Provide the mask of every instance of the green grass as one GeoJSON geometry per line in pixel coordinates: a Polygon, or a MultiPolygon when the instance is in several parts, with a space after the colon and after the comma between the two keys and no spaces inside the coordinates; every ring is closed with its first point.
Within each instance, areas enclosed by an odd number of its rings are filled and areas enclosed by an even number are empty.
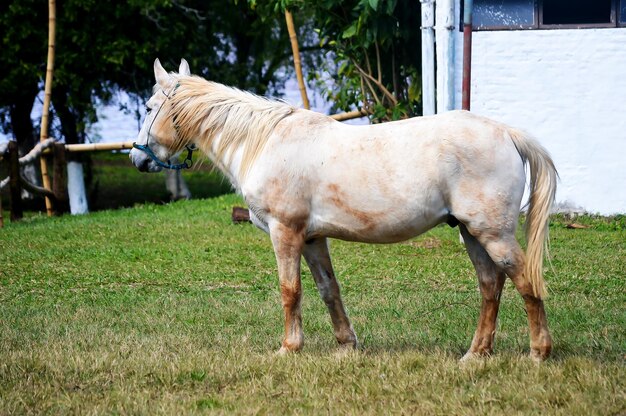
{"type": "Polygon", "coordinates": [[[553,358],[539,366],[528,358],[528,328],[521,298],[508,282],[503,296],[494,357],[463,366],[457,362],[469,345],[477,321],[480,299],[473,270],[455,229],[443,226],[401,245],[368,245],[333,241],[331,249],[347,307],[362,346],[356,353],[338,354],[329,319],[307,269],[303,273],[305,350],[283,358],[274,354],[280,345],[283,325],[275,262],[269,239],[251,225],[231,225],[230,209],[242,201],[232,194],[213,198],[160,205],[151,204],[75,217],[45,218],[37,215],[0,230],[0,414],[201,414],[510,414],[610,415],[626,413],[626,230],[603,219],[582,218],[589,229],[569,230],[560,216],[551,226],[552,267],[546,272],[550,294],[545,304],[554,341],[553,358]]]}

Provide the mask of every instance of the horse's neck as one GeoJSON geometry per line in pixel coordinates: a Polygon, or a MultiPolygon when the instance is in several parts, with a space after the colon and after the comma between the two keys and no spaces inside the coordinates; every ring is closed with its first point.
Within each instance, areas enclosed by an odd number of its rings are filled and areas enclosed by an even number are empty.
{"type": "Polygon", "coordinates": [[[241,162],[243,155],[243,150],[242,146],[236,147],[232,147],[225,153],[221,159],[216,158],[217,149],[221,138],[220,133],[217,133],[215,137],[210,142],[200,146],[205,154],[208,156],[211,161],[238,191],[241,184],[240,171],[241,162]]]}

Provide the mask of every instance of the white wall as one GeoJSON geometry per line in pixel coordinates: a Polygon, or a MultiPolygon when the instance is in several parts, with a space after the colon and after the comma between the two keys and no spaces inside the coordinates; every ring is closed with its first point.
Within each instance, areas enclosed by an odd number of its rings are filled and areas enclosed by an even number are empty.
{"type": "MultiPolygon", "coordinates": [[[[471,111],[528,131],[546,147],[553,157],[561,178],[556,198],[561,207],[604,214],[626,213],[626,28],[597,29],[482,31],[473,33],[471,111]]],[[[462,34],[457,32],[455,81],[457,86],[456,108],[461,107],[462,52],[462,34]]]]}

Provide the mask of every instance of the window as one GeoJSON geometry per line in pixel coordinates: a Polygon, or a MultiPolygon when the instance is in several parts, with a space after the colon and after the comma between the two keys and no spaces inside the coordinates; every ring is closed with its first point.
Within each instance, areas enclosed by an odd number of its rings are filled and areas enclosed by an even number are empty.
{"type": "MultiPolygon", "coordinates": [[[[574,28],[626,26],[626,0],[474,0],[473,21],[473,30],[502,30],[535,29],[574,28]]],[[[463,0],[461,0],[461,16],[463,5],[463,0]]]]}
{"type": "Polygon", "coordinates": [[[521,29],[526,28],[532,28],[535,24],[535,0],[498,0],[484,1],[477,0],[474,2],[473,19],[473,27],[477,29],[498,28],[496,29],[513,28],[521,29]]]}
{"type": "Polygon", "coordinates": [[[591,25],[598,26],[609,25],[616,20],[612,16],[613,6],[613,0],[542,0],[542,6],[539,10],[540,14],[540,25],[591,25]]]}

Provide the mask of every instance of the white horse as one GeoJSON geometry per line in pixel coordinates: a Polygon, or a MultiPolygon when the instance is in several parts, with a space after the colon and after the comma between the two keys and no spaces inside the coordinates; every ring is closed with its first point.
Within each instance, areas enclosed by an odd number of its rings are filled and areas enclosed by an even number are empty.
{"type": "Polygon", "coordinates": [[[418,235],[441,223],[458,224],[469,255],[476,270],[483,300],[478,325],[471,346],[464,359],[491,354],[501,293],[506,275],[512,280],[525,302],[530,328],[530,354],[536,360],[545,359],[550,353],[552,344],[543,304],[544,286],[542,268],[549,213],[555,195],[557,175],[553,162],[544,148],[521,132],[503,124],[463,111],[367,126],[345,125],[323,115],[264,98],[191,75],[186,61],[182,61],[178,73],[166,73],[157,58],[153,67],[157,83],[147,106],[149,111],[130,157],[140,171],[158,171],[167,160],[189,146],[197,146],[224,174],[248,203],[252,223],[270,235],[276,256],[285,320],[285,333],[280,352],[296,351],[302,348],[300,258],[304,256],[330,314],[337,342],[342,346],[357,347],[357,338],[345,310],[330,259],[327,238],[374,243],[398,242],[418,235]],[[516,240],[515,235],[526,179],[525,164],[530,170],[530,196],[526,227],[528,248],[525,254],[516,240]]]}

